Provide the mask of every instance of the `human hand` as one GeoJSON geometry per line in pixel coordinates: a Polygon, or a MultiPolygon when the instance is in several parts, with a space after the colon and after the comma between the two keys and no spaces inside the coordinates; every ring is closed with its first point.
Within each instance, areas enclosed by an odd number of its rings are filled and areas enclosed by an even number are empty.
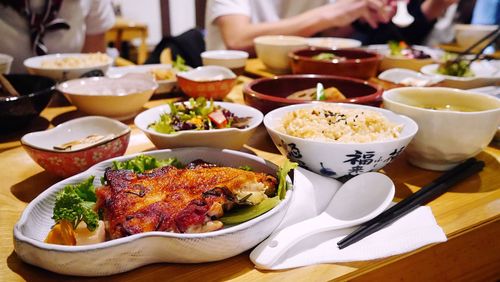
{"type": "Polygon", "coordinates": [[[395,8],[389,4],[389,0],[339,0],[339,1],[322,8],[322,12],[328,16],[329,20],[336,26],[346,26],[359,19],[361,19],[368,23],[373,28],[377,28],[379,23],[388,23],[395,13],[395,8]]]}

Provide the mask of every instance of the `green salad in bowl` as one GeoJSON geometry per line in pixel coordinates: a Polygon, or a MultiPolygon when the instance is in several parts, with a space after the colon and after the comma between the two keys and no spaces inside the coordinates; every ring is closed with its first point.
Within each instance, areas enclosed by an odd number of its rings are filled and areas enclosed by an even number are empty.
{"type": "Polygon", "coordinates": [[[239,117],[229,110],[214,104],[213,100],[207,101],[205,98],[201,97],[196,99],[191,98],[187,103],[169,103],[170,111],[161,114],[158,120],[148,126],[150,128],[160,133],[172,133],[187,130],[205,130],[227,128],[237,128],[242,129],[248,126],[250,117],[239,117]]]}
{"type": "Polygon", "coordinates": [[[443,57],[443,62],[438,65],[437,73],[444,75],[447,75],[461,77],[474,77],[474,72],[470,69],[471,62],[467,60],[459,59],[457,61],[457,54],[446,53],[443,57]]]}
{"type": "Polygon", "coordinates": [[[263,119],[263,114],[258,110],[250,106],[227,102],[211,101],[204,98],[199,98],[181,102],[164,104],[147,110],[141,113],[135,118],[134,123],[140,130],[144,132],[154,145],[158,148],[201,147],[212,147],[228,149],[239,149],[248,141],[263,119]]]}

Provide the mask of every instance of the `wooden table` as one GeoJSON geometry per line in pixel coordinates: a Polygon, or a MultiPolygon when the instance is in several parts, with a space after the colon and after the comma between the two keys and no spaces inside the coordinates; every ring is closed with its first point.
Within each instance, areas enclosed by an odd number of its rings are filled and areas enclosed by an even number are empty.
{"type": "MultiPolygon", "coordinates": [[[[500,149],[490,146],[478,155],[477,158],[486,162],[486,167],[480,174],[467,179],[439,198],[429,204],[439,224],[444,230],[450,240],[446,243],[430,245],[410,253],[372,261],[317,265],[285,271],[257,271],[248,258],[248,252],[235,257],[218,262],[188,265],[167,263],[150,265],[125,273],[103,278],[92,279],[98,281],[161,281],[166,280],[181,281],[217,281],[224,280],[251,281],[325,281],[335,279],[344,279],[379,281],[397,281],[404,279],[412,281],[472,279],[477,280],[494,280],[500,278],[500,172],[500,149]]],[[[21,133],[0,136],[0,139],[0,239],[0,281],[10,281],[33,280],[40,281],[67,280],[76,281],[89,279],[63,276],[23,263],[13,251],[12,236],[13,227],[27,203],[60,179],[46,172],[29,158],[20,145],[19,140],[21,133]]],[[[384,169],[397,185],[396,199],[406,197],[440,174],[416,168],[407,164],[404,154],[384,169]]],[[[243,149],[278,163],[283,160],[267,135],[262,125],[243,149]]],[[[42,130],[80,115],[73,106],[47,108],[43,111],[40,119],[35,122],[30,130],[42,130]]],[[[132,128],[132,134],[127,154],[153,149],[152,143],[134,126],[132,121],[127,121],[132,128]]],[[[242,103],[242,82],[247,82],[251,79],[241,77],[240,82],[232,91],[226,100],[242,103]]],[[[145,104],[148,108],[164,103],[165,99],[157,99],[145,104]]]]}
{"type": "Polygon", "coordinates": [[[105,36],[107,42],[113,42],[115,47],[120,51],[121,49],[121,43],[124,41],[130,41],[139,37],[140,43],[138,50],[137,64],[142,64],[146,61],[148,53],[146,40],[148,36],[148,26],[143,23],[134,22],[120,17],[116,19],[114,26],[106,32],[105,36]]]}

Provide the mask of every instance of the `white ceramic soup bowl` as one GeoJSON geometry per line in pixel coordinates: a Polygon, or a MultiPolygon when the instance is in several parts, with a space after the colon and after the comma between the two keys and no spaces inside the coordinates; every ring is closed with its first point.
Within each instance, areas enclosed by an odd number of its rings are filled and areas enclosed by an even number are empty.
{"type": "Polygon", "coordinates": [[[418,123],[419,131],[407,149],[409,160],[413,165],[432,170],[446,170],[477,154],[488,145],[494,136],[500,123],[500,99],[495,98],[488,95],[449,88],[415,88],[408,87],[394,89],[387,91],[383,94],[384,107],[394,112],[409,116],[418,123]],[[432,108],[451,107],[451,110],[432,109],[432,108]]]}
{"type": "Polygon", "coordinates": [[[261,36],[254,39],[254,43],[257,56],[269,70],[275,73],[287,73],[290,69],[290,65],[288,53],[292,51],[305,48],[308,46],[308,42],[306,38],[295,36],[271,35],[266,36],[261,36]]]}
{"type": "Polygon", "coordinates": [[[120,120],[126,120],[135,116],[142,108],[145,103],[150,99],[154,92],[159,86],[150,75],[144,74],[128,74],[118,78],[97,77],[77,79],[64,82],[56,88],[63,93],[68,100],[80,110],[88,114],[105,116],[120,120]]]}
{"type": "Polygon", "coordinates": [[[235,74],[240,75],[243,73],[249,55],[246,51],[230,50],[209,50],[211,51],[206,51],[201,54],[202,61],[204,66],[213,65],[222,66],[231,69],[235,74]]]}
{"type": "Polygon", "coordinates": [[[280,130],[284,117],[287,113],[302,109],[309,109],[318,107],[318,103],[310,103],[308,104],[300,104],[279,108],[272,111],[267,114],[264,119],[264,123],[274,143],[282,154],[286,156],[293,161],[297,162],[301,166],[319,174],[331,177],[337,178],[348,175],[352,176],[371,171],[375,171],[380,169],[389,163],[399,155],[406,147],[418,130],[417,124],[409,118],[381,108],[352,104],[335,104],[341,108],[367,110],[382,114],[388,121],[402,126],[402,130],[397,138],[389,140],[369,142],[367,143],[339,143],[335,142],[314,140],[296,137],[287,134],[280,130]]]}
{"type": "MultiPolygon", "coordinates": [[[[84,276],[104,276],[124,272],[147,264],[163,262],[178,263],[198,263],[216,261],[232,257],[252,248],[269,236],[281,222],[292,199],[293,190],[288,190],[284,199],[271,210],[251,220],[212,232],[184,234],[169,232],[146,232],[90,245],[72,246],[50,244],[43,242],[54,222],[52,214],[56,193],[69,184],[79,183],[91,176],[95,175],[94,186],[100,186],[100,178],[104,173],[106,168],[111,166],[113,161],[123,161],[131,159],[138,155],[131,155],[104,161],[75,176],[54,184],[29,203],[14,228],[14,248],[18,257],[25,262],[60,274],[84,276]]],[[[154,151],[143,153],[161,160],[173,157],[185,164],[197,159],[226,166],[237,167],[246,165],[251,167],[256,171],[276,175],[277,166],[259,157],[242,152],[209,148],[184,148],[182,149],[154,151]]]]}
{"type": "Polygon", "coordinates": [[[226,109],[233,113],[239,117],[251,117],[248,127],[242,129],[234,128],[228,128],[205,130],[190,130],[180,131],[168,134],[158,132],[148,126],[159,120],[161,114],[167,113],[171,113],[169,105],[163,105],[152,108],[141,113],[135,118],[134,123],[152,142],[158,149],[185,147],[193,147],[198,146],[224,148],[231,149],[239,149],[245,144],[262,121],[263,115],[260,111],[249,106],[225,102],[214,102],[214,104],[226,109]]]}
{"type": "Polygon", "coordinates": [[[106,55],[102,54],[102,60],[94,61],[93,63],[69,66],[71,65],[58,67],[54,66],[44,66],[44,62],[50,62],[56,60],[69,60],[74,59],[78,60],[85,56],[89,56],[89,54],[75,53],[68,53],[64,54],[52,54],[41,56],[32,57],[25,60],[24,65],[27,69],[29,73],[49,77],[58,81],[65,81],[71,79],[79,78],[85,75],[90,76],[94,75],[88,75],[92,72],[97,72],[102,75],[105,74],[113,62],[112,58],[106,55]]]}
{"type": "MultiPolygon", "coordinates": [[[[468,48],[477,42],[482,38],[493,31],[498,28],[498,25],[484,25],[462,24],[455,24],[453,28],[455,35],[455,39],[458,45],[464,50],[468,48]]],[[[488,39],[481,44],[473,49],[474,51],[478,51],[482,48],[486,46],[488,39]]]]}

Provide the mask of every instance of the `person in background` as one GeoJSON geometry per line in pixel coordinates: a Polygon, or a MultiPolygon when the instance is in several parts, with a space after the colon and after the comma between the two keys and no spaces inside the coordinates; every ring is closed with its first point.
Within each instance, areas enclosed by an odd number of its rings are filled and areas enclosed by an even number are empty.
{"type": "Polygon", "coordinates": [[[493,25],[500,25],[500,0],[477,0],[475,4],[471,21],[472,24],[493,25]]]}
{"type": "Polygon", "coordinates": [[[208,50],[219,49],[237,49],[250,51],[253,47],[253,39],[258,36],[271,34],[307,36],[313,36],[323,31],[332,29],[339,34],[354,21],[361,20],[374,29],[381,23],[386,23],[393,17],[395,10],[393,6],[387,5],[389,0],[339,0],[335,1],[319,0],[298,1],[294,0],[208,0],[206,14],[206,25],[207,30],[206,43],[208,50]]]}
{"type": "Polygon", "coordinates": [[[453,28],[455,24],[471,24],[494,25],[500,25],[500,0],[461,0],[449,6],[444,16],[440,18],[429,35],[426,39],[425,44],[431,46],[437,45],[443,43],[452,43],[454,39],[454,32],[453,28]]]}
{"type": "Polygon", "coordinates": [[[104,33],[113,26],[115,18],[110,0],[0,0],[0,33],[3,37],[0,41],[0,52],[13,56],[14,60],[11,71],[13,73],[21,73],[26,72],[22,62],[27,58],[52,53],[105,52],[106,48],[104,33]]]}
{"type": "Polygon", "coordinates": [[[405,40],[412,44],[421,42],[432,28],[437,18],[443,14],[449,6],[458,0],[411,0],[409,4],[409,10],[415,18],[415,22],[407,28],[401,29],[389,22],[395,12],[395,0],[332,0],[328,1],[314,0],[309,1],[275,0],[209,0],[207,4],[206,21],[207,34],[206,39],[207,49],[235,49],[248,50],[252,48],[252,39],[260,35],[273,34],[308,36],[331,36],[350,37],[360,40],[364,44],[385,43],[389,40],[405,40]]]}
{"type": "MultiPolygon", "coordinates": [[[[355,29],[350,37],[361,41],[363,45],[378,44],[384,44],[391,40],[404,41],[409,44],[422,44],[426,38],[431,32],[439,17],[443,16],[451,5],[455,4],[459,0],[408,0],[408,11],[415,19],[413,23],[407,27],[402,28],[397,26],[391,22],[381,24],[375,29],[359,22],[354,23],[355,29]]],[[[395,5],[395,0],[390,3],[395,5]]]]}

